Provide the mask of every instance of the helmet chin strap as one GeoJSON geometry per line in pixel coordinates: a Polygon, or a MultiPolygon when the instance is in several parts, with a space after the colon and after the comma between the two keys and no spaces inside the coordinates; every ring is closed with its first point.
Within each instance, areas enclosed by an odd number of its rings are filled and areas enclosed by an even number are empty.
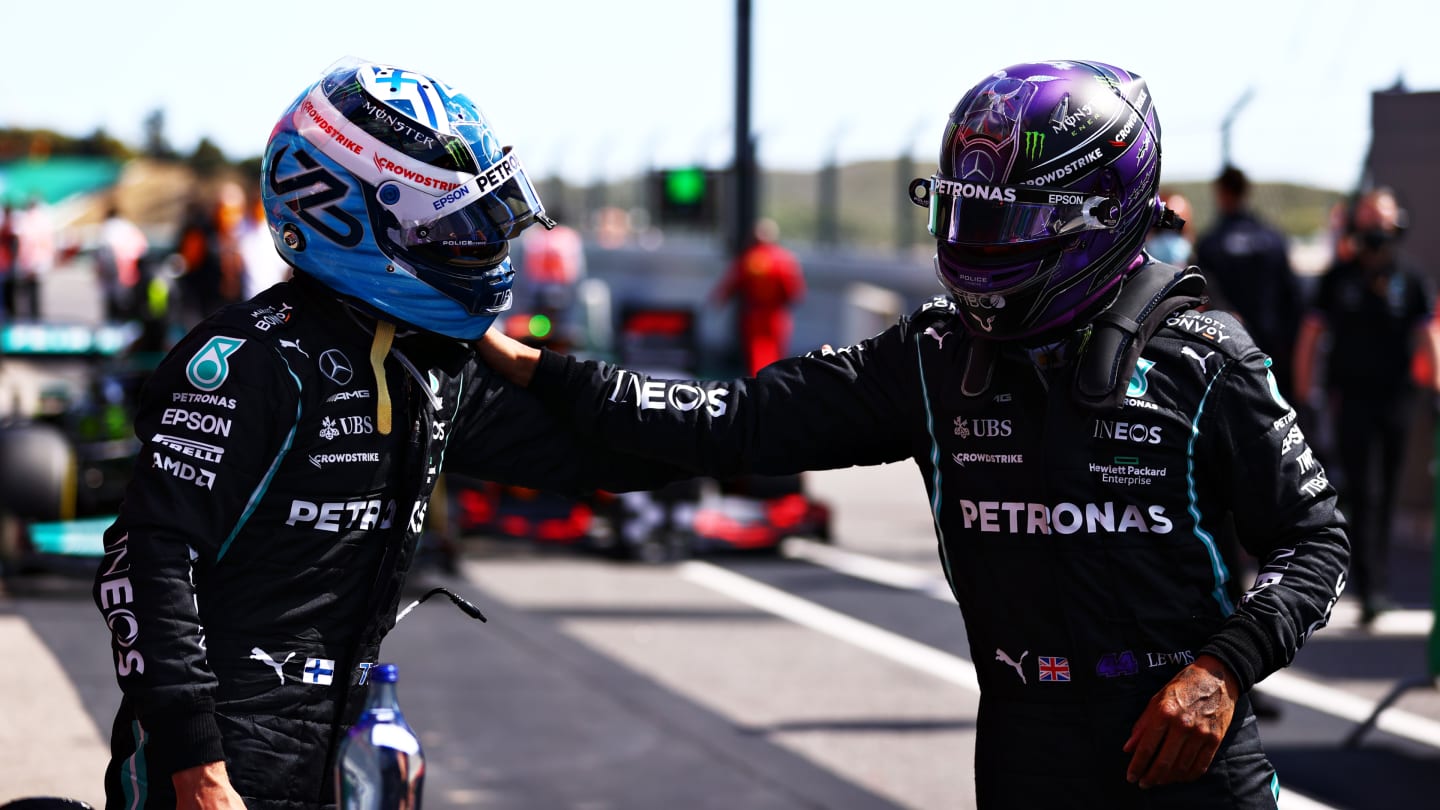
{"type": "Polygon", "coordinates": [[[377,381],[377,431],[383,435],[389,435],[392,430],[392,405],[384,368],[384,360],[391,350],[396,330],[395,324],[387,320],[377,319],[370,354],[370,362],[377,381]]]}
{"type": "Polygon", "coordinates": [[[1146,343],[1171,314],[1206,303],[1205,278],[1198,273],[1151,260],[1127,277],[1115,302],[1093,318],[1091,336],[1078,362],[1074,384],[1074,399],[1082,406],[1101,411],[1119,407],[1123,401],[1131,373],[1146,343]]]}
{"type": "MultiPolygon", "coordinates": [[[[1150,260],[1129,274],[1113,302],[1090,320],[1091,330],[1076,361],[1073,396],[1078,405],[1098,411],[1108,410],[1121,406],[1129,381],[1129,377],[1146,343],[1171,314],[1206,303],[1205,280],[1199,273],[1150,260]]],[[[970,412],[986,404],[995,364],[1004,342],[976,337],[970,341],[961,382],[962,410],[970,412]]]]}

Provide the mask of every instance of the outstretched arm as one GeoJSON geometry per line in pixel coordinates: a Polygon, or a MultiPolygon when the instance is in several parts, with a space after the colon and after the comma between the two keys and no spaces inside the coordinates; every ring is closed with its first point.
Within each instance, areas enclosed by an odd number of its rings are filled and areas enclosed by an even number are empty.
{"type": "Polygon", "coordinates": [[[529,385],[541,356],[541,351],[511,338],[496,329],[490,328],[475,345],[480,358],[489,367],[514,384],[524,387],[529,385]]]}

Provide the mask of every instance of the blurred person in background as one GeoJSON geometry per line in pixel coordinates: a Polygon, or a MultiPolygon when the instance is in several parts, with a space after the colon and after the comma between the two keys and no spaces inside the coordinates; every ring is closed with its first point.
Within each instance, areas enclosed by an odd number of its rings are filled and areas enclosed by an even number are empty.
{"type": "Polygon", "coordinates": [[[41,286],[45,277],[55,265],[58,256],[57,233],[49,208],[43,201],[36,197],[30,199],[26,207],[18,214],[14,228],[16,240],[16,254],[9,288],[11,292],[10,310],[16,318],[41,319],[41,286]]]}
{"type": "Polygon", "coordinates": [[[578,231],[565,223],[562,212],[552,210],[555,228],[528,229],[519,240],[519,263],[532,299],[529,303],[536,311],[549,317],[556,328],[562,328],[562,319],[575,303],[577,285],[586,276],[586,264],[583,239],[578,231]]]}
{"type": "Polygon", "coordinates": [[[596,448],[559,427],[532,399],[477,362],[472,344],[511,303],[510,241],[535,223],[551,224],[518,159],[466,96],[422,73],[356,60],[341,60],[293,100],[271,132],[262,163],[262,199],[275,248],[295,274],[245,303],[217,309],[180,341],[149,378],[134,423],[142,446],[117,519],[108,530],[92,596],[108,624],[122,699],[114,721],[106,780],[107,808],[313,810],[334,807],[336,748],[364,704],[367,675],[395,618],[439,475],[451,471],[479,479],[577,494],[597,486],[620,492],[678,477],[667,466],[596,448]]]}
{"type": "Polygon", "coordinates": [[[1175,222],[1179,223],[1178,227],[1164,227],[1157,225],[1152,228],[1145,245],[1145,250],[1158,261],[1183,268],[1193,264],[1193,245],[1183,225],[1193,220],[1193,211],[1187,198],[1177,192],[1161,192],[1162,203],[1173,213],[1175,222]]]}
{"type": "Polygon", "coordinates": [[[1382,188],[1363,193],[1354,201],[1337,259],[1319,280],[1315,301],[1304,318],[1296,344],[1295,390],[1302,396],[1319,396],[1334,425],[1342,506],[1350,520],[1353,554],[1351,585],[1360,602],[1362,622],[1369,624],[1382,612],[1395,606],[1388,595],[1388,557],[1407,439],[1415,417],[1416,383],[1410,370],[1417,353],[1431,361],[1437,355],[1435,332],[1427,327],[1433,314],[1434,290],[1428,278],[1400,254],[1399,244],[1406,226],[1405,213],[1391,190],[1382,188]]]}
{"type": "Polygon", "coordinates": [[[244,194],[235,184],[226,182],[211,200],[196,198],[188,207],[181,226],[176,249],[183,261],[183,271],[175,283],[179,298],[178,315],[182,326],[190,328],[224,305],[240,300],[244,282],[244,263],[238,238],[244,218],[244,194]]]}
{"type": "Polygon", "coordinates": [[[11,203],[7,200],[0,209],[0,324],[3,324],[11,310],[13,301],[13,292],[12,288],[14,267],[18,248],[18,237],[15,231],[16,214],[11,203]]]}
{"type": "Polygon", "coordinates": [[[1198,239],[1195,248],[1196,262],[1209,282],[1212,306],[1229,311],[1241,318],[1250,334],[1273,358],[1281,394],[1290,398],[1295,338],[1304,306],[1301,285],[1291,266],[1286,237],[1262,219],[1250,206],[1251,183],[1246,174],[1235,166],[1226,166],[1213,183],[1218,221],[1198,239]]]}
{"type": "Polygon", "coordinates": [[[145,294],[142,284],[141,261],[149,247],[148,239],[136,225],[121,214],[118,206],[112,202],[109,206],[99,232],[94,254],[98,279],[103,295],[106,319],[114,321],[136,318],[145,302],[140,298],[145,294]]]}
{"type": "Polygon", "coordinates": [[[981,691],[974,769],[979,808],[1277,808],[1279,786],[1248,703],[1252,686],[1288,664],[1312,633],[1324,626],[1344,585],[1348,548],[1334,493],[1277,389],[1268,358],[1236,316],[1193,308],[1205,300],[1203,276],[1149,259],[1141,249],[1153,224],[1174,224],[1158,197],[1161,130],[1147,82],[1133,73],[1097,62],[1073,60],[1014,65],[994,72],[967,91],[948,118],[936,174],[910,184],[911,199],[929,210],[939,280],[946,292],[881,334],[849,347],[824,349],[770,364],[753,377],[718,381],[652,379],[639,371],[533,349],[489,330],[481,346],[484,361],[530,390],[583,434],[702,475],[782,474],[913,459],[927,487],[943,570],[961,609],[981,691]],[[1216,538],[1230,532],[1263,563],[1256,584],[1235,601],[1216,538]]]}
{"type": "Polygon", "coordinates": [[[242,298],[247,299],[252,298],[274,285],[288,279],[291,274],[291,269],[278,252],[266,222],[263,204],[256,188],[255,200],[237,232],[236,241],[243,269],[242,298]]]}
{"type": "Polygon", "coordinates": [[[755,224],[751,241],[731,265],[712,292],[711,301],[722,305],[734,298],[737,306],[737,331],[745,366],[751,374],[789,354],[788,346],[793,324],[791,309],[804,297],[805,284],[800,264],[792,253],[779,244],[779,228],[773,219],[763,218],[755,224]]]}

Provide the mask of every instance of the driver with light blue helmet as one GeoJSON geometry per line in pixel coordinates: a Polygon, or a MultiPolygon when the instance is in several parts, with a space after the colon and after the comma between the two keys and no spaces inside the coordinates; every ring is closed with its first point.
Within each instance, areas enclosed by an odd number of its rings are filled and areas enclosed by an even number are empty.
{"type": "Polygon", "coordinates": [[[440,472],[561,491],[644,489],[681,476],[668,467],[593,448],[550,421],[527,393],[497,378],[475,359],[472,344],[510,304],[509,240],[534,223],[553,227],[515,152],[502,145],[474,103],[448,85],[422,73],[351,59],[333,65],[283,112],[268,141],[261,180],[266,219],[279,252],[295,271],[293,279],[212,314],[177,344],[152,376],[135,422],[142,446],[120,515],[107,533],[93,595],[112,636],[113,661],[122,693],[105,783],[108,807],[325,807],[334,805],[333,752],[362,705],[367,674],[391,625],[422,529],[430,496],[440,472]]]}

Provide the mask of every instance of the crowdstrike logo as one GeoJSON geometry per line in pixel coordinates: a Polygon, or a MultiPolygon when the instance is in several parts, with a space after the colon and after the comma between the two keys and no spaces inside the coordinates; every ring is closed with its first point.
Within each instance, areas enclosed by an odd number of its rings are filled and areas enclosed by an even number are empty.
{"type": "Polygon", "coordinates": [[[428,176],[422,173],[396,163],[376,153],[373,159],[377,170],[384,174],[393,174],[415,185],[425,188],[432,188],[444,192],[448,192],[458,187],[461,184],[428,176]]]}
{"type": "Polygon", "coordinates": [[[1026,184],[1036,186],[1047,186],[1076,172],[1101,159],[1103,155],[1102,148],[1097,148],[1066,165],[1033,179],[1026,181],[1026,184]]]}

